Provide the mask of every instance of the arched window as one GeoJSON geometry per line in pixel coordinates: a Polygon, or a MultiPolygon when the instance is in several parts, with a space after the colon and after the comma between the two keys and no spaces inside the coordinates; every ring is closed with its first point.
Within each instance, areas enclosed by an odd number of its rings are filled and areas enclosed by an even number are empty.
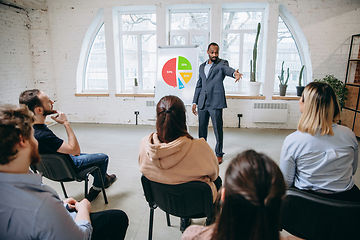
{"type": "Polygon", "coordinates": [[[107,63],[106,58],[105,35],[105,26],[103,22],[94,38],[89,51],[85,67],[84,81],[83,88],[84,91],[101,90],[108,90],[107,63]]]}
{"type": "Polygon", "coordinates": [[[279,86],[280,82],[278,76],[282,75],[281,74],[282,63],[284,60],[284,81],[287,77],[287,68],[289,68],[289,77],[287,90],[287,94],[295,94],[300,72],[302,65],[305,65],[303,76],[302,85],[304,86],[311,81],[311,77],[312,71],[310,57],[308,49],[307,41],[301,29],[296,20],[290,12],[284,5],[279,5],[279,11],[278,30],[277,43],[276,66],[275,70],[274,93],[279,93],[279,86]]]}
{"type": "Polygon", "coordinates": [[[105,40],[104,10],[100,8],[91,24],[89,26],[84,38],[79,58],[76,77],[76,93],[99,92],[107,92],[108,88],[107,63],[105,40]]]}

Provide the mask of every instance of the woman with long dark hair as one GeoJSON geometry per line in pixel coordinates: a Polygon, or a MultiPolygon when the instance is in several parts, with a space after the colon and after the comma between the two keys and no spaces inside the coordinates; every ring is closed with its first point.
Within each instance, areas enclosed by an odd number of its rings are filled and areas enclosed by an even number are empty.
{"type": "MultiPolygon", "coordinates": [[[[199,181],[206,182],[211,187],[214,201],[217,195],[217,188],[214,182],[218,177],[219,171],[219,165],[215,153],[204,139],[195,139],[188,133],[186,123],[186,110],[184,104],[180,98],[171,95],[162,97],[157,105],[156,111],[157,115],[156,128],[157,131],[145,137],[140,143],[139,160],[140,171],[150,180],[161,183],[170,184],[179,184],[191,181],[199,181]]],[[[181,230],[184,230],[190,223],[189,219],[182,219],[181,230]]],[[[216,184],[221,186],[221,181],[217,180],[216,184]]]]}
{"type": "Polygon", "coordinates": [[[358,159],[358,143],[354,134],[349,128],[337,124],[340,116],[340,109],[334,91],[328,84],[319,82],[312,82],[307,85],[299,102],[300,111],[302,114],[298,124],[298,130],[286,137],[283,144],[280,161],[280,167],[284,175],[285,180],[288,186],[292,186],[301,190],[312,192],[314,194],[334,199],[341,200],[360,202],[360,192],[358,188],[354,183],[353,177],[357,169],[358,159]]]}
{"type": "Polygon", "coordinates": [[[243,240],[279,240],[281,198],[285,194],[286,188],[282,173],[276,163],[265,155],[257,153],[253,150],[248,150],[236,156],[230,163],[226,173],[224,185],[221,191],[220,213],[214,224],[207,227],[196,225],[191,226],[183,233],[182,240],[243,240]]]}

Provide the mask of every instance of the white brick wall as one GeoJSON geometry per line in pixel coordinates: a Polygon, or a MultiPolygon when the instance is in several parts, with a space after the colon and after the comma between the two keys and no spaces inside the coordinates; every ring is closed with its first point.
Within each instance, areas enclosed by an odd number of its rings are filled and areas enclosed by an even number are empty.
{"type": "MultiPolygon", "coordinates": [[[[82,42],[89,25],[100,7],[104,8],[105,15],[111,13],[111,8],[115,6],[128,5],[155,4],[163,9],[169,4],[189,4],[188,0],[150,0],[145,3],[141,0],[124,0],[120,1],[110,0],[103,1],[91,0],[47,0],[48,12],[37,11],[29,13],[27,18],[26,13],[18,13],[5,7],[0,7],[0,52],[1,56],[0,69],[0,102],[17,102],[17,95],[26,88],[38,87],[47,92],[58,101],[54,106],[68,114],[70,121],[79,122],[96,122],[130,124],[135,124],[134,110],[140,111],[139,124],[154,124],[150,119],[155,117],[155,107],[146,107],[146,101],[152,101],[154,98],[129,98],[115,97],[113,88],[109,97],[92,98],[88,97],[75,97],[76,71],[82,42]],[[30,31],[25,25],[30,24],[30,31]]],[[[321,78],[328,74],[333,74],[340,79],[345,78],[347,60],[351,35],[360,33],[360,2],[356,0],[335,0],[331,1],[313,0],[298,1],[294,0],[269,0],[273,8],[282,3],[289,9],[297,20],[307,39],[310,50],[313,72],[313,78],[321,78]]],[[[276,128],[295,128],[300,115],[297,101],[289,101],[288,123],[280,124],[258,124],[252,123],[251,107],[254,100],[242,100],[228,99],[228,108],[224,110],[224,122],[227,127],[238,127],[238,113],[244,114],[241,120],[241,127],[276,128]]],[[[187,107],[189,125],[197,125],[197,119],[187,107]]],[[[217,0],[192,0],[191,3],[212,3],[218,7],[217,0]]],[[[265,91],[266,102],[271,102],[272,91],[265,91]]],[[[244,0],[227,0],[226,3],[237,2],[251,2],[244,0]]],[[[108,15],[104,19],[112,19],[108,15]]],[[[113,72],[108,76],[116,76],[113,72]]],[[[259,0],[254,2],[265,2],[259,0]]]]}
{"type": "Polygon", "coordinates": [[[18,104],[18,97],[20,92],[27,88],[34,88],[33,74],[32,57],[30,52],[29,33],[29,23],[26,11],[8,7],[0,4],[0,103],[5,103],[18,104]]]}

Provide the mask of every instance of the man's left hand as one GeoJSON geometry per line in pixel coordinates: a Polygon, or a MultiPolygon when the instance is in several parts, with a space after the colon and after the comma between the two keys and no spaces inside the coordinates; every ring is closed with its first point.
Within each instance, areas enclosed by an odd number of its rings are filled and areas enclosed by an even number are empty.
{"type": "Polygon", "coordinates": [[[235,83],[239,81],[241,78],[242,80],[243,74],[239,72],[239,69],[237,69],[234,74],[236,81],[235,79],[235,83]]]}

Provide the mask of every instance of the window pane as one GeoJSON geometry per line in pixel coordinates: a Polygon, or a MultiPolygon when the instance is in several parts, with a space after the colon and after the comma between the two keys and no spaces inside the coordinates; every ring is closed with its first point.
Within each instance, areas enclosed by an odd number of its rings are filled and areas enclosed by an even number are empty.
{"type": "Polygon", "coordinates": [[[205,36],[202,35],[192,36],[192,44],[200,46],[199,47],[199,65],[206,61],[208,59],[207,50],[207,41],[205,36]]]}
{"type": "Polygon", "coordinates": [[[103,24],[96,35],[90,49],[85,69],[84,86],[84,90],[107,90],[108,88],[107,65],[106,56],[105,37],[104,24],[103,24]]]}
{"type": "Polygon", "coordinates": [[[181,35],[176,35],[172,36],[172,45],[186,45],[186,37],[181,35]]]}
{"type": "Polygon", "coordinates": [[[208,12],[186,12],[182,13],[170,13],[171,24],[170,27],[171,30],[208,30],[208,21],[209,23],[208,16],[208,12]]]}
{"type": "Polygon", "coordinates": [[[141,62],[142,64],[141,72],[142,74],[142,89],[145,90],[154,90],[155,83],[156,79],[156,65],[157,61],[156,36],[155,34],[142,34],[141,37],[142,60],[141,62]]]}
{"type": "Polygon", "coordinates": [[[129,31],[156,30],[156,14],[123,14],[121,15],[122,23],[122,31],[129,31]]]}
{"type": "Polygon", "coordinates": [[[223,29],[227,30],[229,29],[233,30],[234,29],[256,29],[259,22],[261,22],[261,17],[262,13],[260,12],[254,12],[246,11],[244,12],[224,12],[223,17],[223,29]]]}
{"type": "MultiPolygon", "coordinates": [[[[224,83],[226,91],[235,91],[243,93],[247,93],[247,84],[250,80],[250,60],[252,60],[252,53],[256,36],[256,32],[258,23],[261,22],[262,15],[262,11],[223,11],[223,43],[220,50],[223,58],[229,61],[229,65],[243,73],[243,79],[236,84],[234,79],[229,77],[225,78],[224,83]]],[[[260,49],[260,41],[258,44],[258,49],[260,49]]],[[[259,56],[257,62],[259,64],[259,56]]]]}
{"type": "Polygon", "coordinates": [[[124,89],[132,89],[132,86],[134,86],[134,78],[139,76],[138,75],[138,68],[137,47],[137,35],[123,35],[122,39],[123,47],[123,69],[124,89]]]}
{"type": "Polygon", "coordinates": [[[284,81],[287,77],[287,68],[289,68],[290,75],[288,83],[287,92],[295,92],[298,84],[298,78],[300,73],[301,67],[301,61],[299,53],[295,42],[293,38],[291,33],[281,17],[279,16],[278,30],[277,47],[277,51],[276,62],[274,91],[279,93],[279,81],[278,76],[281,76],[281,71],[282,61],[284,61],[284,81]]]}

